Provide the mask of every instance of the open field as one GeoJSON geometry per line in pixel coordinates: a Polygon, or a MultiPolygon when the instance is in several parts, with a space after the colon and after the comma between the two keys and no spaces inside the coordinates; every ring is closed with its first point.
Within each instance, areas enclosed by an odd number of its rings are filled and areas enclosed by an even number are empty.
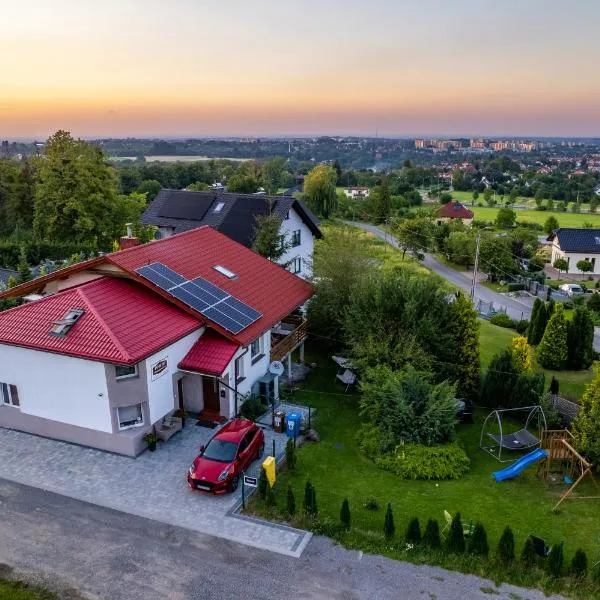
{"type": "MultiPolygon", "coordinates": [[[[198,161],[221,160],[236,162],[243,162],[253,159],[245,158],[213,157],[196,155],[152,155],[150,156],[144,156],[146,162],[165,162],[169,163],[174,162],[193,162],[198,161]]],[[[116,162],[120,162],[129,160],[134,161],[137,157],[130,156],[124,157],[109,156],[108,160],[116,162]]]]}
{"type": "MultiPolygon", "coordinates": [[[[308,351],[308,360],[317,363],[317,367],[300,386],[300,391],[295,392],[293,402],[308,404],[317,410],[316,427],[322,439],[319,444],[305,444],[298,450],[298,463],[295,472],[281,472],[276,489],[276,505],[283,509],[286,505],[285,495],[288,482],[294,491],[297,507],[301,510],[305,482],[309,479],[315,487],[320,519],[333,524],[338,523],[342,501],[347,498],[350,504],[353,531],[348,545],[411,560],[411,556],[396,546],[383,542],[381,534],[386,503],[391,502],[398,536],[403,534],[410,518],[417,516],[423,527],[429,518],[438,519],[441,528],[445,525],[444,511],[460,512],[465,520],[481,521],[486,527],[491,550],[495,549],[503,527],[510,525],[515,535],[516,548],[519,553],[526,538],[532,532],[554,543],[564,540],[567,562],[579,546],[585,549],[591,562],[598,560],[600,552],[597,523],[600,500],[567,500],[556,515],[551,509],[566,488],[562,485],[548,487],[536,474],[536,467],[531,467],[516,479],[496,484],[490,474],[500,467],[500,463],[479,448],[480,429],[487,411],[477,411],[474,424],[458,426],[457,434],[471,461],[471,470],[459,480],[441,482],[402,480],[388,472],[380,470],[359,451],[356,435],[361,423],[358,410],[359,396],[354,393],[343,393],[343,388],[336,384],[334,364],[327,355],[308,351]],[[379,510],[368,510],[363,507],[368,498],[374,498],[380,506],[379,510]]],[[[276,516],[257,500],[254,509],[260,513],[276,516]]],[[[587,495],[593,486],[587,484],[578,494],[587,495]]]]}
{"type": "MultiPolygon", "coordinates": [[[[470,205],[472,202],[472,192],[468,191],[451,191],[452,196],[461,202],[466,203],[470,205]]],[[[533,197],[517,197],[516,203],[532,210],[536,210],[536,203],[533,197]]],[[[587,211],[589,208],[589,204],[581,202],[580,205],[582,211],[587,211]]],[[[485,203],[482,192],[480,193],[477,202],[485,203]]],[[[572,206],[573,202],[568,202],[567,206],[569,210],[572,206]]],[[[500,205],[501,204],[499,196],[497,194],[496,199],[500,205]]],[[[556,206],[560,201],[554,201],[556,206]]],[[[548,199],[544,199],[544,206],[548,199]]],[[[550,211],[553,212],[557,212],[561,215],[560,211],[550,211]]],[[[536,211],[539,212],[548,212],[546,211],[536,211]]]]}

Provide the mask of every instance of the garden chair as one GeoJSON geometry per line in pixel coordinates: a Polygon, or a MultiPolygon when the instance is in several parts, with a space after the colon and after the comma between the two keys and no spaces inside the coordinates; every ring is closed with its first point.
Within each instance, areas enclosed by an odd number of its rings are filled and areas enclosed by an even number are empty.
{"type": "MultiPolygon", "coordinates": [[[[446,524],[442,530],[441,533],[442,536],[447,536],[447,532],[449,531],[453,518],[451,514],[446,510],[444,510],[444,516],[446,524]]],[[[467,521],[469,522],[464,521],[462,522],[463,530],[463,534],[466,538],[472,535],[474,529],[474,525],[472,520],[467,521]]]]}
{"type": "Polygon", "coordinates": [[[546,545],[545,540],[530,533],[530,537],[532,541],[534,550],[536,554],[541,557],[547,557],[551,549],[552,548],[546,545]]]}

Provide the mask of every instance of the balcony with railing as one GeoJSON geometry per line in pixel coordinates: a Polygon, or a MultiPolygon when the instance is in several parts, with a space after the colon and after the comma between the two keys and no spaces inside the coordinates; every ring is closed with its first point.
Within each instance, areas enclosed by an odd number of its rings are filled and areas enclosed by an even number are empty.
{"type": "Polygon", "coordinates": [[[285,357],[302,344],[308,338],[307,324],[306,319],[298,315],[288,315],[277,325],[271,329],[271,360],[283,361],[285,357]]]}

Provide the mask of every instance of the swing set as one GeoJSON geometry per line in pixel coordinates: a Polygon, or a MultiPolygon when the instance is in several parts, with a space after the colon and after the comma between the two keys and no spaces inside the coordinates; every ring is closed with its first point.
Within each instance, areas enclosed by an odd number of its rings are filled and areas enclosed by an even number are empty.
{"type": "MultiPolygon", "coordinates": [[[[571,496],[574,490],[587,475],[592,480],[597,490],[599,488],[592,471],[592,466],[572,445],[574,438],[570,431],[566,429],[560,430],[542,430],[541,447],[548,452],[547,458],[540,466],[542,476],[547,484],[551,479],[552,473],[558,472],[562,473],[563,482],[571,484],[569,488],[561,497],[552,510],[556,511],[562,502],[571,496]]],[[[572,498],[583,499],[600,499],[600,496],[578,496],[572,498]]]]}

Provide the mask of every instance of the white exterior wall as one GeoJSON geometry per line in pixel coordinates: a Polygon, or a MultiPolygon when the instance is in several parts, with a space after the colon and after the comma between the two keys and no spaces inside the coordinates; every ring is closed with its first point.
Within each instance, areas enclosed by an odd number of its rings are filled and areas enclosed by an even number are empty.
{"type": "Polygon", "coordinates": [[[151,423],[155,423],[175,408],[177,400],[173,383],[173,375],[178,372],[177,366],[201,335],[205,329],[199,329],[184,337],[168,347],[158,352],[146,359],[146,368],[150,417],[151,423]],[[163,359],[167,359],[167,368],[154,378],[151,367],[163,359]]]}
{"type": "Polygon", "coordinates": [[[109,407],[105,368],[103,363],[35,350],[5,345],[0,345],[0,382],[16,385],[20,401],[20,408],[7,406],[0,410],[19,410],[23,413],[86,428],[112,433],[111,415],[109,407]]]}
{"type": "Polygon", "coordinates": [[[569,274],[590,275],[596,275],[600,274],[600,254],[586,253],[581,253],[565,252],[561,250],[559,245],[554,241],[552,248],[551,264],[553,265],[556,259],[563,258],[568,261],[569,265],[567,273],[569,274]],[[584,273],[577,268],[577,262],[587,259],[590,261],[595,257],[594,268],[590,273],[584,273]]]}
{"type": "Polygon", "coordinates": [[[280,264],[285,264],[297,257],[302,258],[302,270],[298,275],[304,278],[309,278],[312,274],[312,257],[314,249],[314,237],[311,231],[294,209],[290,209],[289,218],[283,220],[280,230],[280,235],[285,235],[286,242],[290,242],[292,238],[292,232],[296,230],[301,230],[301,245],[294,247],[290,247],[280,260],[280,264]]]}
{"type": "MultiPolygon", "coordinates": [[[[247,351],[243,358],[243,374],[245,379],[237,385],[237,390],[239,395],[245,395],[251,392],[253,384],[267,372],[270,362],[271,334],[268,330],[263,336],[263,350],[264,356],[259,360],[252,364],[250,346],[248,346],[247,351]]],[[[228,385],[235,389],[235,360],[245,352],[246,348],[239,348],[229,365],[224,377],[228,376],[228,385]]],[[[235,412],[235,401],[233,392],[229,389],[229,414],[224,416],[233,416],[235,412]]],[[[238,407],[240,401],[238,396],[238,407]]]]}

